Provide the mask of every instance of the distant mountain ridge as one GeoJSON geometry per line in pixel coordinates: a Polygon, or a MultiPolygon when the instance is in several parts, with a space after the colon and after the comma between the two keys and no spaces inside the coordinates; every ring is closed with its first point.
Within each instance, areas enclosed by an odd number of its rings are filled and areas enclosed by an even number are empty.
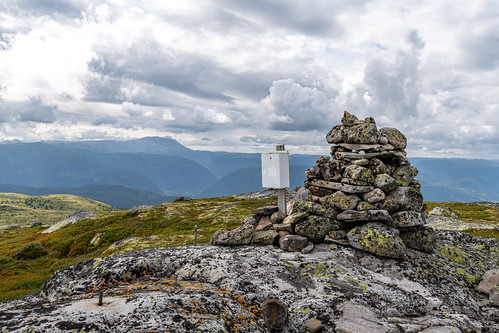
{"type": "MultiPolygon", "coordinates": [[[[100,141],[54,141],[27,143],[12,141],[0,143],[0,183],[31,188],[46,188],[41,194],[48,194],[58,190],[70,194],[87,193],[91,198],[124,208],[139,204],[156,204],[160,200],[170,200],[176,196],[205,197],[223,196],[262,189],[261,178],[260,154],[200,151],[190,149],[170,138],[148,137],[142,139],[123,141],[104,140],[100,141]],[[97,198],[100,190],[103,194],[97,198]]],[[[499,160],[487,160],[425,158],[410,158],[412,163],[420,172],[416,178],[423,182],[422,193],[427,201],[499,201],[499,160]]],[[[303,185],[306,170],[314,165],[318,156],[294,154],[290,156],[290,189],[303,185]]],[[[36,193],[30,189],[28,194],[36,193]]]]}

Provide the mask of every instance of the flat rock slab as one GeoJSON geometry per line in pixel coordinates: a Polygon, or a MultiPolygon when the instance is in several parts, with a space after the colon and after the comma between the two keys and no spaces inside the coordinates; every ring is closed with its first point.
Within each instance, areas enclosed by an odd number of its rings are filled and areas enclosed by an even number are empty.
{"type": "Polygon", "coordinates": [[[355,222],[376,221],[392,221],[392,218],[389,213],[385,210],[373,210],[361,211],[351,210],[347,210],[337,215],[337,219],[341,221],[348,222],[355,222]]]}
{"type": "Polygon", "coordinates": [[[366,307],[352,302],[346,302],[344,305],[343,316],[338,321],[336,325],[336,332],[347,333],[384,333],[388,332],[388,328],[383,325],[378,319],[373,311],[366,307]]]}
{"type": "Polygon", "coordinates": [[[394,150],[393,146],[389,144],[384,145],[378,144],[362,144],[342,143],[337,143],[339,144],[337,145],[350,150],[358,150],[356,151],[365,150],[369,150],[377,152],[394,150]]]}
{"type": "Polygon", "coordinates": [[[371,191],[375,188],[372,186],[352,185],[338,182],[334,182],[316,179],[311,181],[311,185],[323,188],[341,191],[347,193],[353,194],[360,193],[366,193],[371,191]]]}

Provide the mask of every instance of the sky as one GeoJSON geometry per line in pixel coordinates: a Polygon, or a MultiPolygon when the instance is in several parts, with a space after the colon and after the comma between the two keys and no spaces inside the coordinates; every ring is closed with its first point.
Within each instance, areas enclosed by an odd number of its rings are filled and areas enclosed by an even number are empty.
{"type": "Polygon", "coordinates": [[[324,137],[332,127],[340,123],[344,109],[360,118],[374,117],[378,127],[396,127],[408,138],[408,156],[485,158],[499,160],[499,7],[496,0],[363,1],[359,0],[142,0],[1,0],[0,5],[0,141],[135,139],[148,136],[171,137],[191,149],[249,152],[273,150],[276,144],[285,144],[290,153],[328,154],[330,148],[324,137]]]}

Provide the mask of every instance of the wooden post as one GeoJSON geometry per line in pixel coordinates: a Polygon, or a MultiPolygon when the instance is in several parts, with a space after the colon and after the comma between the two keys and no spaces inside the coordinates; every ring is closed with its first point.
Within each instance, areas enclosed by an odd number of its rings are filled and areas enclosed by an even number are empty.
{"type": "Polygon", "coordinates": [[[103,291],[100,291],[99,293],[99,297],[98,306],[102,306],[103,304],[103,291]]]}
{"type": "Polygon", "coordinates": [[[283,213],[284,213],[285,216],[287,216],[286,209],[286,189],[284,188],[279,188],[281,189],[277,189],[278,197],[278,210],[283,213]]]}

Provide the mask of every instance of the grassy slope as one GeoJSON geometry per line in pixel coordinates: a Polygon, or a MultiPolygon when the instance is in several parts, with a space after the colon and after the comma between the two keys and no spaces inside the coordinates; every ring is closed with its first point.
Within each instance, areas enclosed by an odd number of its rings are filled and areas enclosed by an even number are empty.
{"type": "Polygon", "coordinates": [[[98,216],[72,224],[50,234],[40,234],[47,227],[36,227],[0,229],[0,301],[6,301],[21,297],[40,288],[44,280],[56,270],[73,265],[79,262],[106,255],[155,247],[190,245],[194,242],[194,225],[198,225],[198,244],[208,243],[213,232],[220,229],[232,229],[238,226],[243,218],[251,214],[252,210],[276,200],[251,199],[239,200],[232,197],[225,198],[203,199],[176,202],[155,206],[153,210],[143,212],[121,211],[101,211],[98,216]],[[113,250],[108,250],[112,243],[133,237],[140,237],[113,250]],[[91,245],[90,241],[99,233],[100,241],[98,245],[91,245]],[[34,248],[36,253],[27,251],[34,248]],[[27,260],[28,256],[37,258],[27,260]]]}
{"type": "MultiPolygon", "coordinates": [[[[40,288],[44,280],[57,270],[87,260],[97,257],[155,247],[162,247],[192,245],[194,241],[194,225],[198,226],[198,244],[206,244],[217,229],[232,229],[240,225],[240,221],[251,213],[253,209],[271,203],[275,203],[275,199],[249,199],[239,200],[232,197],[220,198],[198,199],[190,201],[173,202],[156,206],[150,211],[137,212],[127,211],[101,211],[96,217],[72,224],[50,234],[40,234],[45,227],[36,227],[0,229],[0,301],[6,301],[21,297],[40,288]],[[115,242],[133,237],[138,237],[116,248],[110,246],[115,242]],[[89,243],[96,235],[100,235],[100,241],[96,246],[89,243]],[[40,257],[33,259],[25,259],[27,254],[40,257]],[[35,249],[35,253],[26,251],[30,246],[35,249]]],[[[471,204],[428,202],[429,209],[442,205],[450,206],[464,221],[497,224],[499,220],[499,209],[471,204]]]]}
{"type": "Polygon", "coordinates": [[[32,224],[35,220],[45,224],[52,224],[58,221],[65,216],[78,210],[101,211],[113,208],[108,205],[94,200],[71,195],[55,195],[33,196],[11,193],[0,193],[0,226],[16,224],[21,225],[27,225],[32,224]]]}

